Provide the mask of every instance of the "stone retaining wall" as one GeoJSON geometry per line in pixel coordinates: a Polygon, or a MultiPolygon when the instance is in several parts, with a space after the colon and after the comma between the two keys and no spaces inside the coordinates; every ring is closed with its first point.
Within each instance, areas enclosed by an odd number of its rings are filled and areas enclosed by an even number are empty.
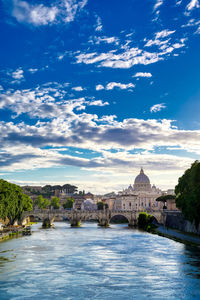
{"type": "Polygon", "coordinates": [[[177,212],[173,211],[175,212],[166,212],[166,227],[171,227],[171,228],[180,230],[185,232],[199,234],[200,236],[200,223],[197,229],[195,225],[195,224],[188,221],[184,219],[184,218],[181,212],[177,212]]]}

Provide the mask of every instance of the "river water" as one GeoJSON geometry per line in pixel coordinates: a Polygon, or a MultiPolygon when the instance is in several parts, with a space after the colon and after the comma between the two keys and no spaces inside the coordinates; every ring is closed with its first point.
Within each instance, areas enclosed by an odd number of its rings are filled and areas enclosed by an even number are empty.
{"type": "Polygon", "coordinates": [[[41,229],[41,224],[34,225],[32,235],[0,243],[0,300],[9,299],[28,299],[32,300],[55,299],[74,299],[78,300],[89,299],[109,300],[144,299],[177,299],[200,299],[200,249],[190,247],[166,238],[132,229],[128,229],[127,225],[113,225],[109,228],[99,228],[96,223],[83,223],[82,228],[71,228],[68,223],[57,222],[54,229],[41,229]]]}

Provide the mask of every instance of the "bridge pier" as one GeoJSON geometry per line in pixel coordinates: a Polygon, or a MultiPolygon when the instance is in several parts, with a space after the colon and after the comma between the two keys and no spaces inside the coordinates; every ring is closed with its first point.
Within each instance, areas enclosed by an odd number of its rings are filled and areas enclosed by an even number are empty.
{"type": "Polygon", "coordinates": [[[45,228],[49,228],[53,227],[53,224],[54,218],[52,219],[48,218],[44,218],[42,223],[42,227],[45,228]]]}
{"type": "Polygon", "coordinates": [[[109,220],[106,218],[100,218],[99,221],[98,226],[105,227],[109,227],[110,223],[109,225],[109,220]]]}
{"type": "Polygon", "coordinates": [[[132,228],[132,227],[136,227],[137,223],[138,222],[134,219],[131,219],[129,222],[128,226],[132,228]]]}
{"type": "Polygon", "coordinates": [[[109,210],[104,208],[104,210],[99,212],[99,216],[98,221],[99,221],[98,225],[104,227],[109,227],[110,223],[109,225],[110,221],[110,215],[109,210]]]}
{"type": "Polygon", "coordinates": [[[70,221],[71,227],[80,227],[81,225],[81,217],[76,211],[74,214],[73,212],[71,219],[70,217],[70,221]]]}
{"type": "Polygon", "coordinates": [[[80,227],[81,225],[81,220],[79,219],[73,219],[70,221],[71,227],[80,227]]]}

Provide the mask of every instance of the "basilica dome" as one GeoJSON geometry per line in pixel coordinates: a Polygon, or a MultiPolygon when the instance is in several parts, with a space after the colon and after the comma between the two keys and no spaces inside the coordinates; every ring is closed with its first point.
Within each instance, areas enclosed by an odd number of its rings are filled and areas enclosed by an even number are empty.
{"type": "Polygon", "coordinates": [[[134,181],[135,184],[140,183],[145,183],[150,184],[150,181],[147,175],[145,175],[143,170],[142,167],[140,173],[135,179],[135,183],[134,181]]]}

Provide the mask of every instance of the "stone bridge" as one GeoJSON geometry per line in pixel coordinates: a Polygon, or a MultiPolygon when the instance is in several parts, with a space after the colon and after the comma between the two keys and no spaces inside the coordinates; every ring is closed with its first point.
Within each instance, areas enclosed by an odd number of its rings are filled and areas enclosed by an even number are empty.
{"type": "MultiPolygon", "coordinates": [[[[69,220],[71,226],[79,226],[81,223],[81,221],[87,221],[96,220],[100,226],[109,226],[111,219],[116,216],[123,216],[128,220],[129,226],[136,226],[139,215],[140,211],[115,211],[107,209],[101,210],[92,211],[80,210],[62,210],[56,209],[58,210],[43,209],[45,210],[38,210],[28,211],[24,212],[21,219],[21,224],[25,224],[32,219],[42,221],[44,227],[49,227],[53,225],[54,220],[69,220]]],[[[156,219],[158,223],[165,225],[166,215],[164,211],[160,211],[148,210],[147,213],[152,215],[156,219]]]]}

